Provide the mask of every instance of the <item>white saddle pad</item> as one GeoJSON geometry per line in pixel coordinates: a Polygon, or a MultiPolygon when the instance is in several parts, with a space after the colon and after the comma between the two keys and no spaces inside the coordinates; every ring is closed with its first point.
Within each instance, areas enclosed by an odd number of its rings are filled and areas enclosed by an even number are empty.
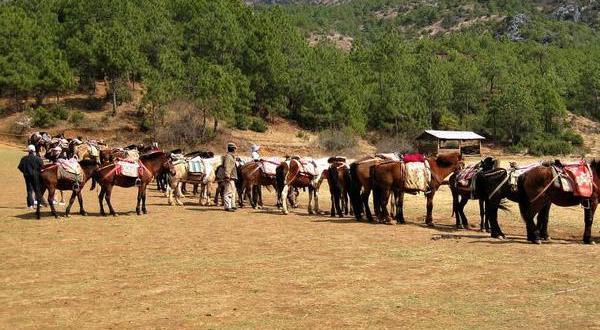
{"type": "Polygon", "coordinates": [[[137,178],[138,176],[139,166],[137,163],[123,162],[118,162],[118,163],[121,167],[121,174],[128,177],[137,178]]]}
{"type": "Polygon", "coordinates": [[[405,189],[421,191],[425,192],[429,190],[429,185],[431,178],[431,173],[429,169],[424,162],[412,162],[404,164],[406,170],[405,183],[405,189]]]}
{"type": "Polygon", "coordinates": [[[205,167],[203,162],[201,158],[200,157],[196,157],[188,161],[188,171],[193,174],[196,174],[205,173],[205,167]]]}

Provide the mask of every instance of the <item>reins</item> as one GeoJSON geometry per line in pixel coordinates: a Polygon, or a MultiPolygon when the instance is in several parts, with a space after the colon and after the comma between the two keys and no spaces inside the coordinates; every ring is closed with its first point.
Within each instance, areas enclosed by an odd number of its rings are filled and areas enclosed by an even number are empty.
{"type": "Polygon", "coordinates": [[[547,184],[541,192],[532,199],[531,198],[530,203],[532,203],[534,202],[542,196],[550,187],[559,176],[560,175],[555,175],[552,180],[547,184]]]}

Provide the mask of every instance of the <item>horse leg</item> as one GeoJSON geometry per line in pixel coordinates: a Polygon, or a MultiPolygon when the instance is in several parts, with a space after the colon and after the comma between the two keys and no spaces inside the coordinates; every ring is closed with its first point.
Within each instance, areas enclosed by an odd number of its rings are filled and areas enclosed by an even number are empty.
{"type": "Polygon", "coordinates": [[[468,197],[462,196],[461,196],[458,208],[458,212],[460,215],[461,222],[458,224],[457,228],[462,229],[469,229],[468,220],[465,213],[464,214],[464,209],[469,200],[468,197]]]}
{"type": "MultiPolygon", "coordinates": [[[[380,208],[379,217],[383,223],[393,224],[390,220],[388,209],[388,206],[390,194],[390,189],[386,188],[387,189],[382,189],[382,191],[377,195],[380,195],[378,199],[379,199],[379,204],[380,208]]],[[[374,197],[375,199],[375,195],[374,193],[374,197]]]]}
{"type": "Polygon", "coordinates": [[[596,201],[588,200],[589,206],[589,207],[584,209],[584,218],[585,226],[583,238],[583,242],[586,244],[594,244],[594,243],[591,238],[591,234],[594,217],[595,211],[597,207],[597,203],[596,201]]]}
{"type": "Polygon", "coordinates": [[[281,193],[282,196],[281,200],[282,206],[282,210],[283,214],[287,215],[289,213],[288,208],[288,200],[287,202],[288,196],[287,197],[288,193],[289,187],[288,185],[284,185],[284,186],[281,193]]]}
{"type": "MultiPolygon", "coordinates": [[[[58,218],[58,215],[57,215],[54,203],[55,194],[56,190],[55,188],[48,188],[48,197],[49,203],[51,210],[52,215],[56,218],[58,218]]],[[[38,203],[39,205],[39,202],[38,203]]]]}
{"type": "Polygon", "coordinates": [[[77,193],[74,189],[69,200],[69,202],[65,210],[65,217],[70,217],[70,211],[73,204],[75,200],[77,193]]]}
{"type": "Polygon", "coordinates": [[[117,216],[116,212],[115,212],[111,202],[111,198],[113,186],[107,186],[105,194],[105,199],[109,208],[109,211],[112,216],[115,217],[117,216]]]}
{"type": "Polygon", "coordinates": [[[534,219],[537,213],[538,212],[534,212],[531,208],[529,208],[523,213],[523,217],[526,224],[527,236],[527,240],[535,244],[541,244],[541,242],[539,238],[539,233],[535,224],[534,219]]]}
{"type": "Polygon", "coordinates": [[[548,241],[550,238],[548,234],[548,229],[549,213],[551,205],[551,203],[549,203],[543,207],[538,214],[537,219],[537,227],[540,234],[540,238],[543,240],[548,241]]]}
{"type": "Polygon", "coordinates": [[[335,193],[334,199],[333,201],[335,204],[335,208],[337,212],[339,218],[343,218],[344,217],[343,210],[341,203],[343,203],[342,200],[341,191],[339,190],[338,189],[335,193]]]}
{"type": "Polygon", "coordinates": [[[314,188],[313,188],[309,186],[308,189],[308,194],[309,198],[308,205],[308,213],[312,215],[313,213],[314,215],[312,204],[313,202],[314,188]]]}
{"type": "Polygon", "coordinates": [[[361,195],[361,199],[364,207],[366,217],[369,222],[373,222],[373,216],[372,216],[369,204],[370,189],[365,189],[361,195]]]}
{"type": "Polygon", "coordinates": [[[313,190],[315,208],[315,213],[318,214],[320,214],[319,199],[319,194],[318,189],[314,188],[312,188],[313,190]]]}
{"type": "Polygon", "coordinates": [[[147,184],[143,183],[141,186],[142,194],[142,212],[143,214],[147,214],[146,202],[147,184]]]}
{"type": "Polygon", "coordinates": [[[485,214],[486,222],[490,223],[491,235],[492,238],[498,238],[502,239],[505,238],[505,234],[501,230],[498,223],[497,219],[498,211],[498,205],[499,201],[495,201],[493,202],[488,200],[484,203],[485,205],[485,214]]]}
{"type": "Polygon", "coordinates": [[[79,210],[80,215],[85,216],[87,216],[87,213],[84,208],[83,197],[82,198],[81,188],[77,193],[77,197],[80,208],[80,212],[79,210]]]}
{"type": "Polygon", "coordinates": [[[101,216],[106,216],[105,210],[104,209],[103,202],[105,197],[106,191],[104,187],[101,187],[99,195],[98,194],[100,212],[101,216]]]}
{"type": "Polygon", "coordinates": [[[434,226],[432,215],[433,205],[433,200],[435,193],[436,192],[432,191],[428,194],[427,195],[427,207],[426,224],[427,226],[432,227],[434,226]]]}
{"type": "Polygon", "coordinates": [[[480,231],[490,232],[490,225],[489,220],[486,216],[485,212],[486,204],[485,199],[481,198],[478,201],[479,205],[480,221],[480,231]]]}
{"type": "Polygon", "coordinates": [[[403,214],[403,210],[404,192],[398,191],[395,193],[396,211],[396,216],[395,216],[397,223],[401,224],[405,224],[405,220],[403,214]]]}
{"type": "Polygon", "coordinates": [[[140,184],[140,185],[138,188],[137,198],[136,209],[136,213],[137,215],[141,215],[141,211],[140,207],[142,199],[142,185],[144,184],[140,184]]]}

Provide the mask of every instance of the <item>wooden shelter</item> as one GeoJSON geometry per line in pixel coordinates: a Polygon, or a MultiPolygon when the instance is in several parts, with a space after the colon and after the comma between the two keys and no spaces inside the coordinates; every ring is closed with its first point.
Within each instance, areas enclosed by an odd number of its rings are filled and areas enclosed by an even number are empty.
{"type": "Polygon", "coordinates": [[[481,141],[486,139],[484,137],[471,131],[453,131],[431,130],[426,130],[416,138],[419,152],[429,155],[435,155],[439,153],[458,151],[466,155],[481,155],[481,141]]]}

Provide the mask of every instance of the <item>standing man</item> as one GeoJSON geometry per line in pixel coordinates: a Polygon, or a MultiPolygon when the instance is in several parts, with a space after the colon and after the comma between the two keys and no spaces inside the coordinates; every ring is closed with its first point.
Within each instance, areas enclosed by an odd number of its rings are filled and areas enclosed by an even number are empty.
{"type": "Polygon", "coordinates": [[[236,158],[235,153],[237,146],[233,143],[228,143],[227,148],[227,153],[223,159],[223,168],[224,172],[223,176],[224,186],[224,207],[226,211],[232,212],[236,210],[235,199],[235,195],[236,191],[235,182],[238,178],[237,179],[236,158]]]}
{"type": "Polygon", "coordinates": [[[36,204],[40,205],[42,203],[41,188],[40,190],[41,182],[40,174],[43,165],[43,161],[40,157],[36,155],[36,149],[34,145],[29,145],[27,149],[28,151],[28,155],[24,156],[19,163],[18,168],[23,174],[25,181],[27,193],[27,208],[33,209],[36,204]]]}

